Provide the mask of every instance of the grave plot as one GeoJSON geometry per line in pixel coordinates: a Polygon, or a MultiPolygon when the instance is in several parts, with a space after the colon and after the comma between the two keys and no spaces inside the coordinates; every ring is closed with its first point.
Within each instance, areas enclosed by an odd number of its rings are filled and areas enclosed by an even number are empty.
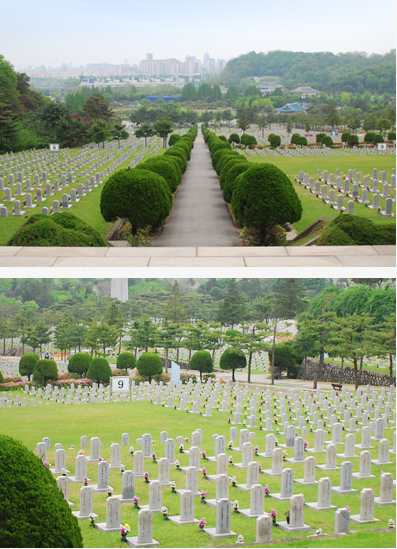
{"type": "MultiPolygon", "coordinates": [[[[23,391],[3,393],[0,399],[1,432],[22,440],[51,469],[65,498],[80,521],[86,547],[123,546],[120,531],[126,524],[125,540],[131,547],[158,543],[162,547],[210,547],[213,539],[225,537],[224,543],[236,544],[237,535],[243,535],[246,544],[300,537],[307,538],[320,529],[328,536],[355,530],[363,547],[370,529],[388,529],[388,520],[395,517],[395,464],[396,442],[395,387],[373,391],[369,386],[356,390],[306,391],[282,387],[260,388],[237,383],[189,383],[185,384],[133,384],[130,392],[118,399],[105,387],[94,384],[91,390],[72,387],[66,392],[48,385],[39,395],[23,391]],[[96,528],[90,527],[90,513],[96,528]],[[198,409],[196,414],[187,413],[194,408],[198,409]]],[[[355,537],[345,537],[342,546],[353,546],[355,537]]]]}

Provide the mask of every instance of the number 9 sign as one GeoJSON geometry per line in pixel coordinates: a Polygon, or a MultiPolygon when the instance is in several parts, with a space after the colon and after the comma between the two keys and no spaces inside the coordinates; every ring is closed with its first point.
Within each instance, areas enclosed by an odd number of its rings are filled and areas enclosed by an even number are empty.
{"type": "Polygon", "coordinates": [[[111,377],[111,386],[112,392],[129,392],[130,388],[130,380],[128,376],[124,377],[119,376],[115,377],[111,377]]]}

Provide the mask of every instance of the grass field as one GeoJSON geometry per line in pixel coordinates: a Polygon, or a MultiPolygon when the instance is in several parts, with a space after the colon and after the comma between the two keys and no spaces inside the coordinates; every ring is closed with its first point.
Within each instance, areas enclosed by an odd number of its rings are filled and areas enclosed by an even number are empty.
{"type": "MultiPolygon", "coordinates": [[[[74,473],[74,461],[80,446],[80,436],[99,436],[103,444],[101,454],[104,459],[110,461],[110,443],[121,442],[122,432],[129,432],[130,443],[138,449],[134,441],[145,433],[151,433],[154,440],[152,451],[156,453],[158,458],[164,456],[164,448],[160,441],[160,432],[166,429],[169,437],[181,436],[190,438],[193,431],[199,427],[203,429],[203,440],[201,448],[206,450],[208,456],[214,455],[215,444],[212,438],[212,433],[223,434],[229,440],[228,414],[213,411],[213,418],[206,418],[154,405],[147,401],[71,406],[54,403],[41,406],[0,408],[0,433],[9,435],[20,441],[33,451],[38,441],[47,435],[51,440],[51,449],[48,453],[48,462],[54,463],[54,445],[57,441],[62,443],[67,455],[66,466],[74,473]]],[[[284,547],[395,547],[395,533],[374,534],[373,529],[386,529],[388,518],[395,518],[395,506],[375,507],[374,516],[381,522],[360,525],[351,523],[351,530],[358,532],[336,540],[307,538],[308,532],[290,534],[273,527],[273,539],[278,541],[293,537],[294,541],[280,543],[284,547]]],[[[160,514],[154,514],[154,538],[160,542],[162,547],[222,547],[235,545],[236,537],[213,540],[194,525],[178,526],[164,520],[160,514]]],[[[360,506],[359,493],[364,488],[374,488],[375,496],[379,495],[381,470],[395,474],[395,455],[390,454],[392,465],[371,466],[371,471],[377,477],[369,480],[353,480],[353,487],[359,492],[347,496],[332,495],[332,504],[342,507],[349,505],[353,514],[359,514],[360,506]]],[[[89,527],[88,520],[81,520],[80,524],[83,534],[85,547],[124,547],[118,532],[105,534],[89,527]]],[[[318,512],[304,508],[304,522],[312,527],[311,535],[318,528],[322,528],[324,534],[332,535],[334,530],[334,510],[318,512]]],[[[255,541],[255,521],[232,512],[231,528],[238,534],[243,534],[245,544],[250,547],[255,541]]],[[[216,511],[200,502],[200,498],[195,497],[195,518],[206,518],[208,527],[215,527],[216,511]]],[[[131,535],[137,535],[137,511],[132,504],[122,504],[121,509],[121,522],[129,524],[132,528],[131,535]]],[[[163,503],[169,510],[170,515],[179,514],[179,497],[168,488],[163,488],[163,503]]],[[[289,501],[280,502],[270,497],[265,499],[265,511],[275,508],[280,520],[284,520],[283,514],[289,507],[289,501]]],[[[230,501],[238,500],[240,508],[250,508],[249,493],[230,486],[230,501]]],[[[294,483],[294,494],[303,493],[306,502],[317,501],[317,486],[304,486],[294,483]]],[[[99,516],[98,522],[105,522],[105,508],[106,494],[94,494],[94,510],[99,516]]],[[[140,504],[148,504],[148,486],[143,479],[135,479],[135,493],[140,499],[140,504]]],[[[270,493],[280,492],[280,477],[271,477],[260,474],[260,483],[269,485],[270,493]]],[[[207,490],[207,498],[215,498],[215,483],[209,482],[199,473],[199,489],[207,490]]],[[[114,487],[114,494],[121,494],[121,476],[119,470],[110,470],[110,485],[114,487]]],[[[171,466],[170,480],[176,481],[177,488],[185,488],[185,475],[171,466]]],[[[236,475],[238,483],[246,483],[246,470],[229,465],[229,476],[236,475]]],[[[255,435],[254,446],[258,446],[260,452],[264,452],[266,432],[254,429],[255,435]]],[[[157,465],[150,459],[145,459],[145,468],[151,480],[157,478],[157,465]]],[[[70,500],[78,505],[73,509],[78,509],[80,484],[70,484],[70,500]]],[[[122,462],[127,469],[132,469],[132,458],[127,447],[121,447],[122,462]]],[[[95,481],[97,477],[97,463],[87,463],[87,475],[95,481]]],[[[303,478],[303,464],[285,464],[292,467],[296,478],[303,478]]],[[[210,474],[216,474],[216,464],[201,459],[201,466],[205,466],[210,474]]],[[[336,470],[328,473],[333,486],[339,485],[340,471],[336,470]]],[[[188,453],[180,454],[176,449],[176,458],[184,465],[188,465],[188,453]]],[[[271,459],[257,458],[263,469],[271,468],[271,459]]],[[[234,462],[241,462],[241,453],[227,450],[227,454],[233,456],[234,462]]],[[[371,450],[372,458],[377,458],[379,443],[375,441],[371,450]]],[[[309,454],[315,456],[317,463],[325,463],[325,454],[309,454]]],[[[358,471],[359,457],[351,458],[354,471],[358,471]]],[[[391,440],[395,429],[387,429],[384,436],[391,440]]],[[[305,438],[312,448],[314,441],[313,432],[305,438]]],[[[327,475],[317,469],[316,479],[327,475]]],[[[285,442],[285,436],[277,435],[279,443],[285,442]]],[[[288,457],[293,457],[293,450],[287,450],[288,457]]],[[[356,434],[356,443],[360,443],[360,436],[356,434]]],[[[344,461],[337,457],[337,465],[344,461]]],[[[191,443],[185,443],[185,449],[189,448],[191,443]]],[[[343,446],[338,446],[338,451],[342,452],[343,446]]]]}
{"type": "MultiPolygon", "coordinates": [[[[359,156],[353,155],[335,156],[305,157],[258,157],[246,157],[250,162],[261,163],[270,162],[278,167],[289,176],[302,203],[303,210],[302,219],[294,224],[295,230],[299,233],[320,217],[327,217],[334,218],[340,213],[324,203],[298,183],[293,180],[299,177],[299,171],[304,171],[317,180],[317,169],[326,170],[330,173],[334,173],[336,168],[347,175],[349,169],[356,169],[362,171],[364,175],[368,173],[372,175],[373,168],[378,168],[378,172],[386,170],[389,174],[396,163],[396,157],[391,155],[379,156],[359,156]]],[[[355,203],[354,208],[355,214],[370,218],[377,223],[389,223],[390,219],[383,217],[376,212],[359,203],[355,203]]],[[[385,199],[380,198],[379,204],[384,211],[385,199]]],[[[344,202],[346,208],[349,198],[345,197],[344,202]]],[[[396,205],[393,203],[393,212],[396,213],[396,205]]],[[[369,192],[369,200],[372,200],[372,196],[369,192]]],[[[390,192],[392,196],[394,191],[392,188],[390,192]]]]}

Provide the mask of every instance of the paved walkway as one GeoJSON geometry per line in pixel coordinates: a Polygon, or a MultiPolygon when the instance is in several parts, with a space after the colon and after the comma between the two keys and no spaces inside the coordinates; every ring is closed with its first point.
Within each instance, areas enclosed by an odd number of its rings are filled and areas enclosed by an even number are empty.
{"type": "MultiPolygon", "coordinates": [[[[185,248],[175,247],[158,248],[148,247],[139,248],[128,247],[91,247],[0,247],[0,267],[158,267],[216,267],[284,267],[288,268],[301,267],[327,267],[396,267],[396,247],[392,246],[288,247],[192,247],[185,248]]],[[[383,276],[395,277],[395,272],[391,270],[387,272],[383,272],[383,276]]],[[[324,270],[324,276],[329,276],[329,272],[324,270]]],[[[292,273],[286,272],[285,276],[291,276],[292,273]]],[[[308,272],[303,272],[302,276],[306,276],[308,272]]]]}
{"type": "Polygon", "coordinates": [[[238,232],[232,221],[225,202],[224,202],[217,175],[212,166],[210,154],[203,138],[201,131],[199,131],[192,150],[190,160],[176,196],[174,206],[168,221],[159,237],[153,242],[152,247],[194,247],[205,246],[212,247],[220,246],[224,247],[240,245],[238,232]]]}

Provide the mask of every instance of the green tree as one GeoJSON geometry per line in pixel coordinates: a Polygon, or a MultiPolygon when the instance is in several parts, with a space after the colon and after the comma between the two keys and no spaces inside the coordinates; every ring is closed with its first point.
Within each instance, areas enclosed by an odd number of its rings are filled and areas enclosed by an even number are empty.
{"type": "Polygon", "coordinates": [[[39,356],[35,353],[25,353],[21,358],[19,362],[19,372],[21,376],[28,376],[28,380],[30,380],[30,377],[33,373],[34,368],[39,359],[39,356]]]}
{"type": "Polygon", "coordinates": [[[76,353],[69,358],[68,367],[68,372],[77,374],[83,377],[85,377],[92,361],[91,355],[87,353],[76,353]]]}
{"type": "Polygon", "coordinates": [[[149,348],[153,348],[156,343],[156,329],[152,321],[149,317],[144,316],[138,321],[134,322],[131,328],[130,335],[131,339],[130,344],[131,348],[139,348],[144,349],[147,353],[149,348]]]}
{"type": "Polygon", "coordinates": [[[200,379],[202,382],[202,373],[211,373],[213,370],[213,361],[211,355],[208,351],[204,350],[199,350],[194,353],[190,361],[190,368],[194,370],[198,370],[200,373],[200,379]]]}
{"type": "Polygon", "coordinates": [[[145,147],[147,147],[147,138],[152,136],[155,135],[155,132],[152,126],[152,125],[147,122],[144,122],[140,127],[136,129],[134,133],[137,138],[144,138],[145,140],[145,147]]]}
{"type": "Polygon", "coordinates": [[[330,101],[330,102],[328,106],[327,123],[328,124],[333,128],[341,123],[340,122],[340,115],[338,110],[337,110],[335,101],[330,101]]]}
{"type": "Polygon", "coordinates": [[[27,329],[26,342],[28,345],[32,347],[34,352],[38,347],[40,352],[40,358],[42,355],[42,346],[50,342],[51,339],[50,335],[51,331],[42,318],[38,320],[37,324],[32,325],[27,329]]]}
{"type": "Polygon", "coordinates": [[[113,129],[112,134],[113,138],[118,140],[118,146],[120,149],[120,139],[125,139],[129,137],[129,133],[125,130],[125,125],[120,123],[116,123],[113,125],[113,129]]]}
{"type": "Polygon", "coordinates": [[[98,149],[101,142],[104,149],[105,144],[103,143],[109,138],[109,130],[108,126],[104,120],[99,119],[92,125],[89,133],[92,140],[98,144],[98,149]]]}
{"type": "Polygon", "coordinates": [[[169,133],[171,133],[174,124],[173,123],[168,117],[163,117],[155,122],[153,125],[153,128],[156,134],[156,135],[160,136],[163,140],[163,148],[167,148],[167,138],[169,133]]]}
{"type": "Polygon", "coordinates": [[[182,303],[182,294],[179,289],[179,285],[177,280],[175,280],[169,298],[168,298],[165,310],[164,317],[167,321],[174,322],[172,323],[183,322],[187,317],[187,313],[182,303]]]}
{"type": "Polygon", "coordinates": [[[221,369],[228,370],[232,370],[232,381],[235,382],[235,369],[241,369],[246,367],[246,359],[245,354],[241,350],[233,348],[227,348],[223,353],[220,358],[220,362],[219,364],[221,369]]]}
{"type": "Polygon", "coordinates": [[[108,123],[114,116],[114,111],[109,108],[109,101],[100,94],[94,93],[87,100],[84,106],[84,112],[93,120],[102,120],[108,123]]]}
{"type": "Polygon", "coordinates": [[[160,374],[163,372],[162,359],[156,354],[147,352],[142,354],[139,358],[137,362],[137,368],[141,376],[149,377],[149,383],[151,383],[152,377],[160,374]]]}
{"type": "Polygon", "coordinates": [[[105,322],[101,322],[101,323],[97,325],[96,331],[97,339],[99,343],[102,347],[104,356],[106,355],[106,347],[114,348],[117,342],[118,336],[119,335],[116,327],[111,326],[105,322]]]}
{"type": "Polygon", "coordinates": [[[108,362],[105,358],[94,358],[91,363],[89,368],[87,372],[87,378],[91,379],[99,384],[100,383],[108,384],[112,373],[111,369],[108,362]]]}
{"type": "Polygon", "coordinates": [[[137,362],[136,358],[134,354],[129,352],[122,352],[117,358],[117,368],[120,369],[124,370],[133,369],[136,367],[137,362]]]}
{"type": "Polygon", "coordinates": [[[243,103],[240,110],[240,114],[237,120],[237,126],[244,132],[249,128],[251,124],[250,124],[247,112],[247,110],[244,103],[243,103]]]}
{"type": "Polygon", "coordinates": [[[38,382],[45,386],[49,380],[54,381],[58,381],[58,371],[57,366],[55,361],[50,359],[41,359],[36,362],[33,372],[33,379],[38,382]]]}
{"type": "Polygon", "coordinates": [[[227,294],[220,305],[217,319],[223,325],[229,325],[233,328],[235,324],[237,324],[246,319],[246,301],[243,295],[238,290],[238,282],[233,278],[229,283],[227,289],[227,294]]]}

